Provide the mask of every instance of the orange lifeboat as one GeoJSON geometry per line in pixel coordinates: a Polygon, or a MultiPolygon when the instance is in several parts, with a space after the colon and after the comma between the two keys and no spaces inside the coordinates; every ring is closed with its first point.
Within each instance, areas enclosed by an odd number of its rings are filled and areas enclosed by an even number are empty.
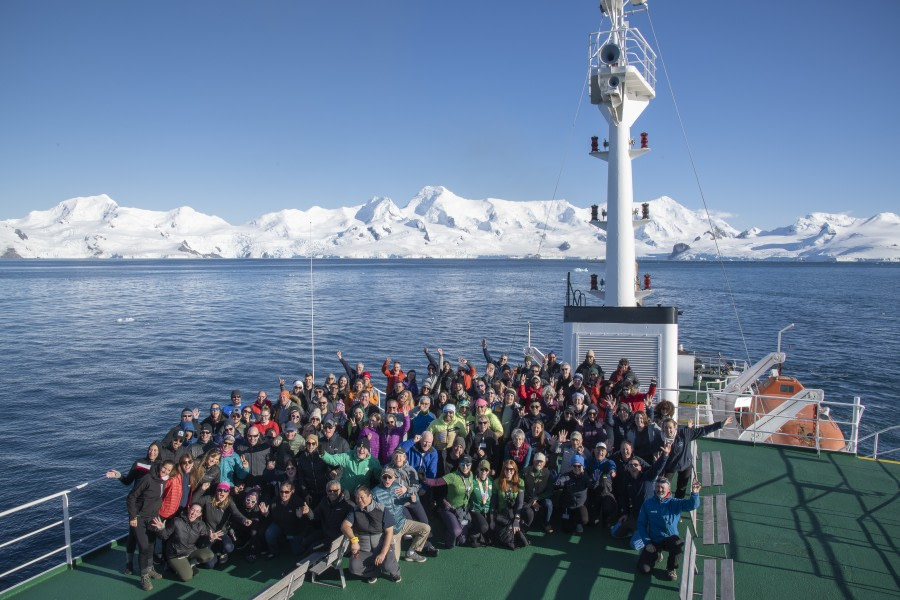
{"type": "MultiPolygon", "coordinates": [[[[794,414],[792,418],[767,438],[766,442],[783,445],[792,445],[815,448],[817,434],[820,448],[830,450],[842,450],[847,446],[843,434],[837,424],[825,413],[819,415],[820,409],[816,403],[809,403],[794,414]]],[[[773,375],[758,385],[758,396],[754,396],[750,411],[757,413],[741,411],[740,420],[743,428],[749,428],[758,420],[764,419],[769,414],[777,411],[780,406],[794,398],[806,388],[796,378],[782,375],[773,375]]]]}

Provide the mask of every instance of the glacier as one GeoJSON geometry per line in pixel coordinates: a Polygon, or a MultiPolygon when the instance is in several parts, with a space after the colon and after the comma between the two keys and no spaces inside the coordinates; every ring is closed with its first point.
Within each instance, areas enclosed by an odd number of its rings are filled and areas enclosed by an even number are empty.
{"type": "MultiPolygon", "coordinates": [[[[265,214],[239,226],[184,206],[168,211],[153,211],[122,206],[107,195],[70,198],[47,210],[31,212],[23,218],[0,221],[0,256],[6,258],[78,259],[91,258],[287,258],[312,256],[326,258],[442,258],[517,257],[604,259],[606,233],[589,224],[590,209],[575,206],[564,200],[512,201],[494,198],[466,199],[441,186],[424,187],[401,208],[388,197],[375,197],[357,206],[328,209],[314,206],[305,210],[292,208],[265,214]]],[[[812,213],[796,219],[792,224],[766,231],[754,227],[740,232],[718,217],[707,220],[705,211],[689,209],[666,196],[649,201],[651,222],[636,231],[636,254],[642,258],[685,260],[715,260],[719,255],[728,260],[900,261],[900,215],[886,212],[865,219],[842,214],[812,213]]]]}

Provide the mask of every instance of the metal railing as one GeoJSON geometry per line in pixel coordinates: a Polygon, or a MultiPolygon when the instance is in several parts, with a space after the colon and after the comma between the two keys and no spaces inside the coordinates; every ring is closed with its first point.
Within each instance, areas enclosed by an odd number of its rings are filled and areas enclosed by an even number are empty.
{"type": "Polygon", "coordinates": [[[620,27],[609,31],[590,34],[590,51],[589,61],[591,74],[597,73],[601,68],[609,66],[601,59],[600,50],[607,44],[615,44],[619,46],[621,53],[620,65],[625,66],[631,65],[637,67],[638,71],[652,88],[656,88],[656,71],[655,64],[656,54],[639,30],[631,27],[620,27]]]}
{"type": "Polygon", "coordinates": [[[871,457],[877,460],[879,456],[879,452],[883,456],[900,450],[900,447],[893,448],[886,451],[880,450],[879,443],[881,435],[891,431],[900,429],[900,425],[895,425],[865,436],[856,440],[859,442],[863,442],[874,438],[874,445],[871,457]]]}
{"type": "MultiPolygon", "coordinates": [[[[61,519],[50,518],[48,523],[37,524],[27,532],[0,543],[0,550],[7,557],[11,556],[13,549],[24,542],[42,534],[47,535],[62,526],[63,546],[54,547],[56,542],[45,540],[31,545],[39,552],[52,548],[36,557],[30,558],[19,564],[0,573],[0,590],[9,591],[3,581],[13,575],[59,554],[65,553],[65,560],[51,565],[45,569],[41,569],[41,573],[65,565],[71,567],[75,561],[85,555],[118,539],[127,532],[122,520],[113,520],[111,524],[98,527],[92,525],[87,527],[87,532],[73,540],[73,522],[117,502],[122,503],[127,494],[123,494],[91,506],[76,514],[71,514],[70,509],[71,496],[82,492],[91,485],[101,481],[108,481],[105,476],[94,480],[82,483],[70,489],[55,493],[4,511],[0,513],[0,528],[5,532],[16,530],[15,524],[9,524],[8,518],[15,516],[19,519],[19,530],[24,522],[30,526],[35,512],[39,512],[43,509],[49,509],[49,503],[58,499],[61,503],[61,519]],[[95,538],[114,528],[119,531],[103,543],[87,546],[86,542],[95,538]],[[30,509],[30,513],[22,512],[30,509]],[[25,517],[29,513],[31,518],[25,517]]],[[[75,529],[74,532],[77,536],[79,530],[75,529]]],[[[103,522],[102,518],[96,520],[103,522]]]]}
{"type": "MultiPolygon", "coordinates": [[[[679,420],[683,422],[692,416],[695,425],[704,425],[733,416],[736,422],[731,428],[717,432],[713,436],[755,444],[802,446],[823,450],[822,442],[839,441],[842,445],[841,451],[853,453],[857,452],[859,442],[872,436],[858,438],[859,426],[865,408],[856,396],[853,403],[826,401],[822,390],[806,389],[806,397],[794,397],[736,394],[727,394],[717,389],[691,389],[688,393],[698,401],[692,406],[685,406],[680,403],[679,420]],[[763,400],[798,403],[800,407],[787,414],[780,414],[776,409],[764,411],[760,405],[763,400]],[[786,433],[781,430],[787,422],[798,422],[805,426],[806,433],[786,433]],[[840,438],[822,434],[822,423],[834,423],[842,433],[840,438]],[[770,440],[772,436],[793,439],[796,443],[784,443],[770,440]],[[813,417],[799,415],[809,407],[813,407],[813,417]],[[748,426],[744,427],[741,421],[746,421],[748,426]],[[751,439],[741,439],[742,434],[751,439]]],[[[661,388],[657,390],[661,398],[666,396],[666,392],[686,392],[682,389],[677,390],[661,388]]]]}

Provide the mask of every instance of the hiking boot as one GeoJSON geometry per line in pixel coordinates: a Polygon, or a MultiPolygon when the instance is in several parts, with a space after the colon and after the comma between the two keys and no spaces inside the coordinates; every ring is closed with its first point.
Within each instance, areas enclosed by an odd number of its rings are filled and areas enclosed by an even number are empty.
{"type": "Polygon", "coordinates": [[[676,581],[678,577],[677,570],[669,570],[666,575],[667,579],[672,581],[676,581]]]}
{"type": "Polygon", "coordinates": [[[404,558],[404,561],[421,563],[426,562],[426,558],[413,550],[408,550],[404,558]]]}
{"type": "Polygon", "coordinates": [[[153,591],[153,586],[150,580],[150,575],[141,575],[141,586],[144,591],[153,591]]]}
{"type": "Polygon", "coordinates": [[[430,543],[427,543],[423,549],[421,554],[425,556],[434,558],[438,556],[439,550],[430,543]]]}
{"type": "Polygon", "coordinates": [[[150,578],[160,580],[158,579],[163,579],[163,575],[162,575],[155,570],[155,569],[151,567],[147,574],[150,578]]]}
{"type": "Polygon", "coordinates": [[[386,578],[390,581],[394,583],[398,583],[402,582],[402,578],[400,574],[399,573],[396,575],[388,575],[386,578]]]}

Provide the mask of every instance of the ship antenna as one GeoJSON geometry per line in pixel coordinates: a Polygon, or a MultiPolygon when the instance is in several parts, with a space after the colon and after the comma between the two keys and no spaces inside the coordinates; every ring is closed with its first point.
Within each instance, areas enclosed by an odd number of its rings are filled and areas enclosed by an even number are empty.
{"type": "Polygon", "coordinates": [[[716,250],[718,259],[737,323],[741,339],[748,362],[751,362],[750,355],[732,288],[718,242],[718,235],[712,222],[692,150],[677,102],[664,58],[661,45],[657,37],[650,13],[649,6],[646,6],[647,16],[667,85],[669,89],[678,122],[681,130],[691,166],[703,205],[707,220],[716,250]]]}
{"type": "Polygon", "coordinates": [[[311,316],[310,320],[311,334],[311,352],[312,356],[311,361],[311,369],[313,376],[313,381],[315,381],[315,348],[314,325],[314,291],[313,268],[313,257],[312,234],[312,223],[310,220],[309,245],[310,275],[310,300],[311,304],[310,309],[311,316]]]}

